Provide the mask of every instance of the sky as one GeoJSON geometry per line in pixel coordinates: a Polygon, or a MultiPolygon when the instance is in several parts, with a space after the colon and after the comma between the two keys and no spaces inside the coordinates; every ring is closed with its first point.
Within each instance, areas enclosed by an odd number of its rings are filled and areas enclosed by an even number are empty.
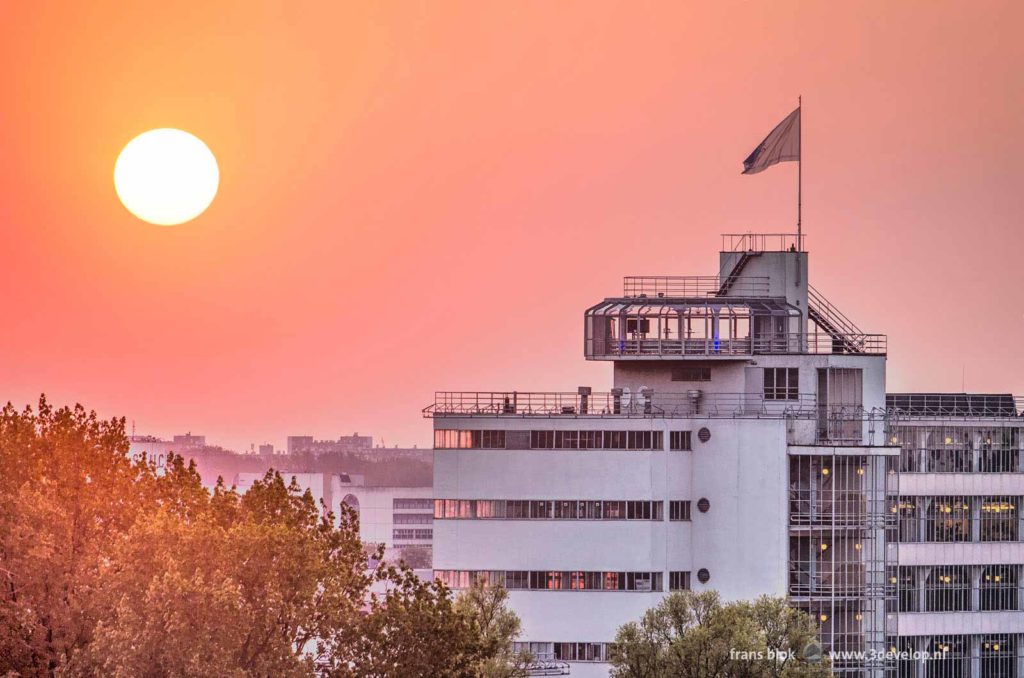
{"type": "Polygon", "coordinates": [[[624,274],[715,274],[720,233],[794,231],[796,163],[742,177],[742,160],[803,96],[803,218],[813,284],[866,331],[889,334],[888,389],[1024,393],[1022,223],[1024,211],[1024,41],[1024,4],[1017,2],[672,2],[128,3],[92,0],[80,3],[0,3],[0,300],[0,399],[24,407],[44,393],[52,403],[81,403],[105,417],[124,416],[139,432],[165,436],[190,431],[236,450],[302,433],[328,439],[358,431],[390,446],[430,445],[430,422],[420,414],[437,390],[574,390],[610,386],[611,366],[582,359],[583,309],[620,291],[624,274]],[[111,179],[118,152],[134,136],[157,126],[183,128],[204,140],[218,159],[222,179],[217,197],[203,216],[183,225],[162,228],[137,220],[119,202],[111,179]]]}

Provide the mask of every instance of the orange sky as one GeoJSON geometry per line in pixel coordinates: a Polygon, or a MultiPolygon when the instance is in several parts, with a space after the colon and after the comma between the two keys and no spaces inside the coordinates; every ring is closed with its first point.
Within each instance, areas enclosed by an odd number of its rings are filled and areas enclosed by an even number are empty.
{"type": "Polygon", "coordinates": [[[1024,10],[1019,2],[463,3],[289,3],[259,10],[254,2],[90,3],[5,3],[0,6],[0,229],[0,391],[21,406],[45,391],[55,402],[81,401],[106,416],[125,414],[141,431],[165,435],[190,430],[237,449],[290,434],[372,433],[390,444],[429,444],[429,423],[419,416],[435,390],[574,390],[578,384],[608,387],[611,367],[582,360],[582,310],[620,288],[622,274],[714,274],[720,232],[793,230],[795,164],[741,177],[744,157],[804,95],[804,217],[813,283],[867,331],[888,332],[890,390],[960,390],[964,369],[968,390],[1024,393],[1022,281],[1024,166],[1024,10]],[[157,227],[136,220],[119,204],[112,183],[112,164],[123,145],[140,132],[163,125],[189,130],[208,143],[221,164],[221,191],[205,215],[180,227],[157,227]]]}

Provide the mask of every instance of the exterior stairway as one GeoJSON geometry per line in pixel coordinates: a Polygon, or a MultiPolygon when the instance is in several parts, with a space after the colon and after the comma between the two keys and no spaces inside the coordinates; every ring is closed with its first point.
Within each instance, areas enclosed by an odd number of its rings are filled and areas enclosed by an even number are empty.
{"type": "Polygon", "coordinates": [[[749,250],[743,252],[727,276],[722,280],[718,291],[717,296],[725,296],[738,279],[742,271],[748,262],[756,256],[760,256],[761,252],[749,250]]]}
{"type": "Polygon", "coordinates": [[[865,334],[848,318],[843,314],[812,286],[808,285],[808,318],[814,322],[826,333],[832,338],[833,353],[864,353],[867,339],[865,334]]]}

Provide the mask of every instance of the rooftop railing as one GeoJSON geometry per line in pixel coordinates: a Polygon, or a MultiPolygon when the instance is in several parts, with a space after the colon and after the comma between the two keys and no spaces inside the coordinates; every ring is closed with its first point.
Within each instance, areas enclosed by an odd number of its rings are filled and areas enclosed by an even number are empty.
{"type": "Polygon", "coordinates": [[[565,392],[436,392],[433,404],[424,409],[425,417],[446,416],[517,416],[521,417],[582,416],[615,417],[762,417],[783,418],[788,417],[811,418],[817,416],[816,399],[813,394],[799,394],[790,399],[771,399],[759,394],[737,393],[705,393],[696,390],[677,393],[631,392],[625,390],[584,394],[565,392]]]}
{"type": "Polygon", "coordinates": [[[614,389],[608,392],[591,393],[527,392],[436,392],[434,403],[423,409],[424,416],[430,418],[446,417],[605,418],[777,419],[786,421],[786,442],[791,445],[822,445],[843,446],[888,445],[888,432],[899,416],[880,409],[868,409],[858,406],[821,406],[814,394],[789,394],[785,397],[774,398],[758,393],[705,393],[695,390],[680,393],[656,392],[648,389],[630,393],[628,389],[614,389]]]}
{"type": "MultiPolygon", "coordinates": [[[[714,297],[719,296],[722,286],[721,276],[626,276],[623,280],[623,297],[656,297],[660,298],[699,297],[714,297]]],[[[731,283],[729,290],[730,296],[745,297],[767,297],[769,293],[769,276],[746,276],[731,283]]]]}
{"type": "Polygon", "coordinates": [[[910,393],[906,394],[887,394],[887,408],[908,418],[1003,418],[1024,417],[1024,396],[1015,396],[1011,394],[925,393],[910,393]]]}
{"type": "Polygon", "coordinates": [[[804,236],[788,233],[732,233],[730,234],[722,234],[721,252],[758,252],[781,251],[803,251],[804,236]]]}

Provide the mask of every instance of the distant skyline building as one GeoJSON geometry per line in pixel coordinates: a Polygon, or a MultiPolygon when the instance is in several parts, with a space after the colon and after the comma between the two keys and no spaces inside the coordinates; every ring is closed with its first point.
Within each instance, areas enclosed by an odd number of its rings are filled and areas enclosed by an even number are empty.
{"type": "Polygon", "coordinates": [[[728,600],[780,595],[812,616],[839,675],[883,678],[1024,677],[1024,615],[1019,585],[1024,554],[1019,512],[1024,483],[1021,461],[1021,400],[1008,395],[886,394],[887,337],[863,332],[808,282],[808,254],[797,235],[723,235],[718,276],[626,277],[622,293],[588,308],[584,316],[584,357],[612,362],[614,387],[603,394],[583,386],[569,393],[439,392],[425,412],[434,421],[434,574],[458,590],[480,577],[506,586],[523,624],[522,644],[543,659],[568,663],[574,676],[606,676],[611,643],[620,624],[638,619],[670,591],[716,589],[728,600]]]}
{"type": "Polygon", "coordinates": [[[311,453],[316,455],[335,454],[367,450],[373,448],[373,441],[372,436],[360,436],[357,432],[350,436],[342,436],[335,440],[316,440],[312,435],[287,436],[286,447],[288,454],[311,453]]]}

